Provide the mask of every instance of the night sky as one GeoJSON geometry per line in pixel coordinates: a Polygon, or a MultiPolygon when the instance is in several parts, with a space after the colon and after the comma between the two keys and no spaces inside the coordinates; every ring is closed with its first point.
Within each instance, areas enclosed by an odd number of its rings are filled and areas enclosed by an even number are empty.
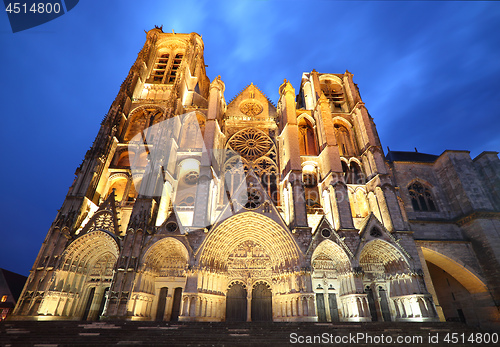
{"type": "Polygon", "coordinates": [[[0,267],[28,275],[49,227],[54,219],[74,178],[74,173],[97,134],[100,125],[145,40],[145,31],[162,24],[164,32],[197,32],[203,36],[208,77],[212,80],[219,74],[226,85],[225,97],[227,102],[253,81],[275,104],[278,99],[278,88],[286,77],[298,91],[302,72],[344,73],[346,69],[353,73],[364,101],[376,124],[384,149],[425,152],[439,155],[446,149],[469,150],[473,158],[483,151],[500,151],[500,2],[402,2],[269,1],[135,1],[117,0],[95,1],[82,0],[72,11],[48,23],[13,35],[5,12],[0,15],[1,122],[2,182],[0,245],[0,267]]]}

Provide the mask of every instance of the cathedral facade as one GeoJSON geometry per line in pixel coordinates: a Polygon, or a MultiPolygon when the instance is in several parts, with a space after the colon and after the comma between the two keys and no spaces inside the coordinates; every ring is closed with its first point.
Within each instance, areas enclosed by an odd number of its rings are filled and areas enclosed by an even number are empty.
{"type": "Polygon", "coordinates": [[[496,152],[484,152],[472,161],[467,151],[447,151],[439,156],[406,152],[390,152],[385,156],[372,118],[365,107],[351,73],[336,74],[312,72],[303,74],[298,93],[286,79],[279,89],[279,100],[276,106],[252,83],[227,103],[221,78],[210,81],[206,75],[202,39],[198,34],[163,33],[160,27],[147,32],[147,39],[100,128],[97,137],[77,171],[75,179],[47,235],[14,312],[14,319],[53,319],[90,320],[109,319],[191,321],[402,321],[413,322],[459,320],[475,325],[498,323],[500,296],[500,162],[496,152]]]}

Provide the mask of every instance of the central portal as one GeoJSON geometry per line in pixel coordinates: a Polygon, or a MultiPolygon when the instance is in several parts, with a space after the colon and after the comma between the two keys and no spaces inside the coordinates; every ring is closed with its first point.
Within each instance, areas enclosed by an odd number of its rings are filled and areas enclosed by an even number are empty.
{"type": "Polygon", "coordinates": [[[239,283],[234,283],[229,289],[227,293],[226,302],[226,321],[237,321],[239,322],[247,320],[247,291],[243,285],[239,283]]]}

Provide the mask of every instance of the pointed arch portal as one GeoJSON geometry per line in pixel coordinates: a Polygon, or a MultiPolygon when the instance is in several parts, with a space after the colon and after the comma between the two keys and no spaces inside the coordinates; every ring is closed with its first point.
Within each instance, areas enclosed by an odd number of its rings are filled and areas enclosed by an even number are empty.
{"type": "Polygon", "coordinates": [[[234,283],[228,290],[226,297],[226,321],[247,321],[247,291],[245,286],[240,283],[234,283]]]}
{"type": "Polygon", "coordinates": [[[272,321],[272,293],[269,285],[263,283],[259,283],[254,286],[252,291],[251,314],[251,321],[272,321]]]}

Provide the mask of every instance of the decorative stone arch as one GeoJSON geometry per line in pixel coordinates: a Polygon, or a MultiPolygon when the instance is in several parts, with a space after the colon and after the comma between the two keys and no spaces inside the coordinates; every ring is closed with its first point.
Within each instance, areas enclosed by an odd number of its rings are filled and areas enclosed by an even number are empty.
{"type": "Polygon", "coordinates": [[[114,165],[118,167],[129,167],[133,165],[136,153],[130,148],[123,147],[123,148],[118,149],[115,155],[115,160],[114,165]]]}
{"type": "Polygon", "coordinates": [[[354,131],[354,127],[352,123],[350,121],[343,117],[339,116],[334,116],[332,119],[333,124],[339,124],[345,126],[351,133],[354,131]]]}
{"type": "Polygon", "coordinates": [[[334,131],[336,137],[337,147],[338,145],[340,155],[346,157],[351,157],[356,156],[357,152],[356,142],[354,136],[355,136],[354,129],[351,123],[346,120],[345,118],[337,116],[332,119],[333,123],[334,131]]]}
{"type": "Polygon", "coordinates": [[[322,267],[326,270],[330,270],[335,271],[339,273],[345,273],[349,272],[352,268],[351,262],[345,250],[341,246],[329,239],[325,239],[320,243],[317,246],[311,256],[311,266],[314,270],[323,264],[320,263],[326,263],[322,267]],[[317,263],[315,266],[315,261],[317,263]]]}
{"type": "Polygon", "coordinates": [[[162,54],[165,53],[178,53],[181,49],[185,49],[188,47],[188,43],[185,39],[179,38],[170,38],[167,40],[160,40],[157,45],[157,52],[162,54]]]}
{"type": "Polygon", "coordinates": [[[328,80],[332,81],[343,86],[343,80],[337,76],[330,74],[321,74],[319,77],[319,79],[320,83],[325,81],[328,80]]]}
{"type": "Polygon", "coordinates": [[[270,264],[273,272],[279,272],[300,264],[302,254],[289,231],[270,218],[254,212],[243,212],[235,215],[225,220],[213,229],[207,236],[201,246],[197,257],[200,265],[212,269],[226,271],[228,266],[228,262],[229,256],[233,250],[246,241],[255,242],[265,249],[270,259],[270,264]]]}
{"type": "Polygon", "coordinates": [[[356,256],[357,263],[361,266],[372,263],[379,264],[383,264],[384,268],[383,273],[403,273],[411,270],[411,263],[407,256],[394,245],[382,239],[374,239],[364,244],[362,248],[358,252],[356,256]]]}
{"type": "Polygon", "coordinates": [[[130,111],[127,117],[127,121],[125,126],[122,131],[123,141],[128,142],[132,140],[134,136],[135,136],[142,131],[146,131],[147,128],[157,123],[165,117],[166,111],[164,107],[157,105],[142,105],[137,107],[130,111]]]}
{"type": "Polygon", "coordinates": [[[323,322],[328,321],[335,322],[346,319],[346,315],[338,308],[342,306],[343,297],[350,293],[351,274],[353,273],[351,261],[345,249],[337,243],[329,239],[326,239],[318,244],[311,256],[310,262],[312,269],[312,287],[316,297],[316,303],[318,320],[323,322]]]}
{"type": "Polygon", "coordinates": [[[297,116],[297,124],[303,118],[304,118],[309,121],[314,128],[316,128],[316,121],[313,117],[306,113],[301,113],[301,114],[297,116]]]}
{"type": "Polygon", "coordinates": [[[178,179],[181,179],[185,174],[190,172],[192,171],[196,171],[199,173],[201,162],[200,163],[200,158],[196,156],[193,156],[186,158],[179,162],[177,165],[176,175],[178,179]]]}
{"type": "Polygon", "coordinates": [[[408,255],[393,244],[382,239],[381,240],[376,232],[374,236],[370,235],[371,241],[367,242],[357,255],[357,260],[360,266],[362,277],[362,283],[367,294],[372,320],[395,321],[433,321],[438,319],[432,296],[427,291],[423,283],[421,272],[415,269],[408,255]]]}
{"type": "MultiPolygon", "coordinates": [[[[119,252],[119,247],[114,236],[107,231],[101,230],[95,230],[90,232],[83,234],[68,245],[62,256],[59,268],[64,270],[64,266],[67,265],[67,260],[77,257],[79,259],[85,259],[86,263],[90,263],[104,253],[110,253],[117,259],[119,252]]],[[[106,211],[100,211],[103,213],[109,213],[106,211]]],[[[100,213],[98,212],[96,216],[100,213]]]]}
{"type": "Polygon", "coordinates": [[[153,273],[157,276],[185,276],[184,272],[189,264],[190,254],[185,245],[177,239],[173,237],[165,237],[151,245],[144,254],[141,260],[140,267],[142,271],[147,271],[153,273]]]}
{"type": "Polygon", "coordinates": [[[134,286],[129,303],[129,310],[134,319],[155,319],[159,320],[170,319],[176,320],[180,311],[182,302],[181,294],[185,287],[186,281],[186,272],[190,259],[190,252],[183,242],[174,237],[165,237],[149,245],[140,260],[136,277],[134,282],[134,286]]]}
{"type": "Polygon", "coordinates": [[[38,314],[66,317],[78,317],[85,320],[96,320],[103,313],[100,308],[105,308],[104,295],[106,290],[110,285],[114,269],[120,250],[116,240],[109,232],[101,230],[95,230],[82,235],[69,244],[63,253],[55,271],[51,286],[45,294],[38,310],[38,314]]]}
{"type": "Polygon", "coordinates": [[[351,166],[352,163],[356,163],[361,169],[363,165],[362,163],[359,159],[355,157],[350,157],[348,161],[351,166]]]}
{"type": "Polygon", "coordinates": [[[244,289],[247,289],[247,283],[242,279],[233,279],[229,281],[228,282],[226,287],[226,291],[232,287],[232,286],[236,284],[240,284],[244,289]]]}
{"type": "Polygon", "coordinates": [[[110,175],[106,183],[104,191],[105,193],[102,197],[107,198],[111,193],[113,188],[117,185],[117,181],[123,181],[125,180],[124,184],[120,185],[120,189],[115,189],[115,201],[119,202],[128,196],[130,188],[131,182],[131,178],[129,174],[124,172],[118,172],[110,175]]]}
{"type": "Polygon", "coordinates": [[[488,321],[494,321],[498,319],[498,311],[488,287],[486,281],[479,272],[481,269],[467,243],[457,243],[442,245],[424,241],[418,243],[420,256],[429,290],[433,295],[436,303],[440,302],[438,308],[442,320],[460,320],[465,317],[467,324],[481,324],[488,321]],[[450,292],[455,294],[450,297],[450,292]],[[457,310],[460,309],[461,315],[457,310]]]}

